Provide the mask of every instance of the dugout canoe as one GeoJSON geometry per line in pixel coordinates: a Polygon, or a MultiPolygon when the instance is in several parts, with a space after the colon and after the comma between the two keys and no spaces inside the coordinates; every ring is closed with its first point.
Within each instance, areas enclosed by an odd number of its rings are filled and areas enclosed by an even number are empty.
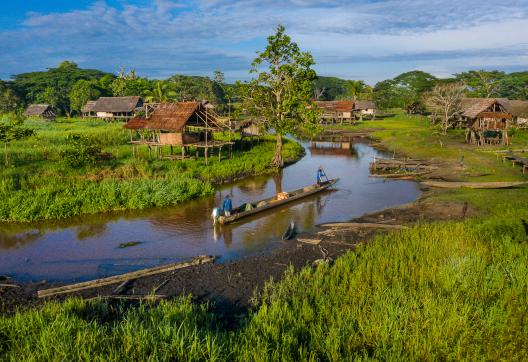
{"type": "Polygon", "coordinates": [[[326,190],[335,184],[340,179],[332,179],[319,184],[315,184],[289,192],[287,198],[280,200],[276,196],[251,203],[245,203],[233,209],[230,216],[222,216],[218,217],[217,222],[221,224],[227,224],[248,216],[253,215],[266,210],[277,207],[326,190]]]}
{"type": "Polygon", "coordinates": [[[523,185],[528,184],[528,181],[511,182],[443,182],[429,181],[425,181],[421,183],[426,186],[434,187],[439,188],[459,188],[482,189],[494,189],[509,188],[523,185]]]}

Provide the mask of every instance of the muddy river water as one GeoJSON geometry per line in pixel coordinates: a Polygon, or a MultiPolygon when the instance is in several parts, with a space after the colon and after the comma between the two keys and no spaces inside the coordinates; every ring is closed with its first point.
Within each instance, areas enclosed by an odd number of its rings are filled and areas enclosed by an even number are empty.
{"type": "Polygon", "coordinates": [[[317,224],[333,221],[345,221],[364,214],[415,200],[420,193],[417,184],[410,181],[387,181],[369,177],[369,164],[374,158],[385,156],[366,143],[358,142],[305,142],[306,156],[295,164],[285,168],[280,175],[250,178],[218,188],[214,197],[197,200],[175,207],[141,211],[114,213],[80,217],[67,220],[32,224],[0,224],[0,273],[22,280],[77,281],[112,275],[167,263],[180,261],[200,254],[217,255],[220,263],[257,253],[262,253],[282,245],[281,236],[291,220],[295,221],[299,232],[311,231],[317,224]],[[213,227],[210,216],[213,207],[218,206],[226,193],[231,194],[234,205],[269,197],[278,192],[292,190],[315,183],[316,170],[321,164],[330,178],[341,178],[334,190],[315,195],[254,216],[233,225],[213,227]],[[141,242],[134,246],[120,248],[120,243],[141,242]]]}

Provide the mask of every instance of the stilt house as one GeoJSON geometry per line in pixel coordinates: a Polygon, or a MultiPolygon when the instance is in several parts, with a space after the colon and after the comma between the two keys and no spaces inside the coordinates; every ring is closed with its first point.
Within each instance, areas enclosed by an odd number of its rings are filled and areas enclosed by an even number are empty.
{"type": "Polygon", "coordinates": [[[352,122],[354,118],[354,101],[317,101],[316,103],[318,108],[322,111],[320,118],[320,123],[327,124],[331,124],[338,123],[342,124],[345,122],[352,122]]]}
{"type": "Polygon", "coordinates": [[[467,98],[462,100],[461,105],[462,112],[461,117],[466,124],[467,129],[466,138],[467,142],[480,145],[489,144],[498,144],[509,145],[508,130],[512,123],[513,116],[507,107],[507,100],[503,99],[497,99],[467,98]]]}
{"type": "Polygon", "coordinates": [[[219,122],[215,113],[202,102],[181,102],[177,103],[161,103],[149,116],[132,118],[124,127],[137,133],[136,137],[132,136],[131,141],[133,145],[145,144],[151,149],[154,145],[158,158],[181,159],[188,157],[191,148],[197,149],[204,149],[204,154],[207,160],[209,150],[218,149],[220,158],[222,146],[227,145],[231,146],[234,142],[215,140],[213,132],[218,131],[230,131],[229,127],[219,122]],[[181,156],[173,155],[173,146],[181,147],[181,156]],[[163,146],[170,146],[170,155],[166,156],[162,154],[163,146]]]}
{"type": "Polygon", "coordinates": [[[47,104],[32,104],[27,107],[27,108],[24,113],[25,116],[30,117],[36,117],[44,119],[52,119],[55,117],[55,113],[53,111],[51,106],[47,104]]]}
{"type": "Polygon", "coordinates": [[[97,118],[108,119],[106,120],[121,119],[132,119],[138,112],[143,110],[143,101],[141,97],[137,96],[131,96],[127,97],[100,97],[90,110],[95,113],[97,118]]]}

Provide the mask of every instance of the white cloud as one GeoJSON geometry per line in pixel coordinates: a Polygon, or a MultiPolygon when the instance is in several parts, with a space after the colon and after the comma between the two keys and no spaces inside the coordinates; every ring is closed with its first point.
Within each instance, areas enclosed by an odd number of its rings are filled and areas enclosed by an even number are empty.
{"type": "Polygon", "coordinates": [[[225,70],[228,78],[241,77],[248,68],[255,51],[262,47],[265,37],[280,23],[286,25],[287,30],[303,49],[312,51],[318,64],[317,68],[323,74],[365,79],[371,82],[414,68],[428,69],[441,76],[460,70],[461,66],[482,67],[491,66],[507,69],[521,66],[526,61],[528,32],[528,1],[433,1],[419,0],[383,1],[297,0],[264,2],[253,0],[238,1],[220,0],[174,1],[168,0],[157,0],[149,5],[125,4],[116,8],[101,0],[88,8],[68,12],[43,14],[29,13],[21,27],[0,33],[0,78],[11,74],[53,66],[63,59],[74,59],[83,66],[115,71],[120,66],[134,67],[144,74],[154,77],[162,77],[178,72],[210,75],[215,68],[225,70]]]}

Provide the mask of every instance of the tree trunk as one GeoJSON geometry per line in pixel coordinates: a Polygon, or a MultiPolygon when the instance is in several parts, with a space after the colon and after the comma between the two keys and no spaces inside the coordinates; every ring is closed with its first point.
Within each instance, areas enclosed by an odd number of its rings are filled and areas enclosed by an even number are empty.
{"type": "Polygon", "coordinates": [[[278,132],[276,135],[276,143],[275,154],[273,158],[273,166],[280,168],[283,167],[284,163],[282,157],[282,137],[278,132]]]}

